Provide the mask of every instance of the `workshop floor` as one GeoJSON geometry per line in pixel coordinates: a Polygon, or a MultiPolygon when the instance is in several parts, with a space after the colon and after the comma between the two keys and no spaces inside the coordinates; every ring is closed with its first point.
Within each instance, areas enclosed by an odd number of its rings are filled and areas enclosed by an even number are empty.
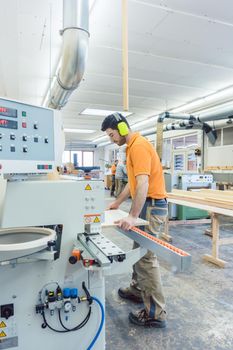
{"type": "MultiPolygon", "coordinates": [[[[167,328],[163,329],[143,328],[132,325],[128,320],[128,313],[133,310],[141,308],[129,301],[125,301],[118,297],[118,288],[128,286],[131,277],[130,273],[110,276],[106,277],[106,350],[205,350],[233,350],[233,246],[222,246],[220,250],[220,258],[228,262],[227,266],[223,269],[202,261],[202,255],[211,253],[211,238],[203,234],[208,225],[179,225],[170,227],[170,233],[173,238],[172,244],[192,254],[192,266],[189,273],[176,273],[164,262],[160,261],[162,279],[166,298],[168,315],[167,328]]],[[[104,234],[126,251],[130,250],[133,242],[112,228],[104,230],[104,234]]],[[[232,224],[221,227],[221,237],[228,237],[233,235],[233,221],[232,224]]],[[[120,208],[128,211],[130,204],[130,200],[120,208]]],[[[110,203],[109,191],[106,191],[106,205],[110,203]]]]}

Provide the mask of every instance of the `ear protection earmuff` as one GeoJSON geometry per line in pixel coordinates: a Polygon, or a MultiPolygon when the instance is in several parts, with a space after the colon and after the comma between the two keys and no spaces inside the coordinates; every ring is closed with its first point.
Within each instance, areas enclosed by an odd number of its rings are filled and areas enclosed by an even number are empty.
{"type": "Polygon", "coordinates": [[[118,123],[117,125],[118,131],[121,136],[125,136],[129,134],[129,129],[127,124],[123,121],[121,117],[118,113],[115,113],[113,114],[115,118],[118,123]]]}

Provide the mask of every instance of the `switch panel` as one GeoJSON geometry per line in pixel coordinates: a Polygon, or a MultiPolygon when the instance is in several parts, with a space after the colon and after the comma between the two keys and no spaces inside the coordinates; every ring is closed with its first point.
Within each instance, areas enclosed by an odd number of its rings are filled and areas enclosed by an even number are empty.
{"type": "Polygon", "coordinates": [[[27,104],[0,98],[0,117],[1,165],[0,174],[29,173],[45,173],[52,172],[55,166],[54,115],[56,112],[50,109],[27,104]]]}

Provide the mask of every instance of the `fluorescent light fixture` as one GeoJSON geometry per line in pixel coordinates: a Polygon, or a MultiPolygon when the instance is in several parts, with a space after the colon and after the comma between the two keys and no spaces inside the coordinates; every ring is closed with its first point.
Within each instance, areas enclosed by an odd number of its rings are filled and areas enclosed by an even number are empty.
{"type": "Polygon", "coordinates": [[[152,132],[156,133],[156,129],[154,126],[153,128],[149,128],[142,131],[141,134],[141,135],[145,135],[147,133],[151,133],[149,132],[154,133],[152,132]]]}
{"type": "Polygon", "coordinates": [[[81,133],[86,134],[84,133],[88,134],[96,132],[96,130],[84,129],[74,129],[64,128],[64,132],[69,133],[81,133]]]}
{"type": "Polygon", "coordinates": [[[107,146],[105,145],[109,145],[112,143],[108,141],[107,142],[103,142],[97,145],[99,146],[96,147],[100,148],[99,147],[107,146]]]}
{"type": "Polygon", "coordinates": [[[121,114],[125,117],[126,117],[133,114],[132,112],[115,111],[107,110],[95,109],[87,108],[78,114],[82,115],[86,115],[101,116],[105,117],[116,112],[122,113],[121,114]]]}
{"type": "Polygon", "coordinates": [[[199,99],[195,101],[191,102],[179,107],[171,110],[168,112],[175,113],[186,112],[193,109],[194,108],[199,106],[203,104],[204,100],[204,98],[200,98],[202,99],[199,99]]]}
{"type": "Polygon", "coordinates": [[[93,143],[101,141],[106,140],[110,137],[106,135],[104,136],[103,136],[96,138],[93,140],[92,141],[93,143]]]}
{"type": "Polygon", "coordinates": [[[149,124],[153,122],[156,122],[158,117],[158,115],[155,116],[144,120],[143,120],[134,124],[133,124],[131,128],[133,129],[149,124]]]}
{"type": "Polygon", "coordinates": [[[205,97],[204,98],[205,101],[212,101],[216,99],[216,100],[220,98],[224,98],[230,96],[232,96],[233,94],[233,87],[229,87],[229,88],[221,90],[213,94],[209,95],[205,97]]]}
{"type": "Polygon", "coordinates": [[[220,102],[217,100],[229,97],[232,97],[233,100],[233,86],[230,86],[230,87],[220,90],[216,91],[216,92],[203,97],[198,99],[194,101],[173,109],[168,112],[177,113],[191,110],[204,104],[207,102],[215,102],[213,101],[220,102]]]}

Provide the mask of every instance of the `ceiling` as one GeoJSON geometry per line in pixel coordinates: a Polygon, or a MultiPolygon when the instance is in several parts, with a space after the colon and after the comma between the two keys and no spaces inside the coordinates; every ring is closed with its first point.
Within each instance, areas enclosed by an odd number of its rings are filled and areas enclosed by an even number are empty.
{"type": "MultiPolygon", "coordinates": [[[[233,0],[128,0],[129,80],[129,111],[133,113],[128,119],[131,125],[135,123],[167,110],[171,109],[224,88],[233,84],[233,46],[232,42],[233,32],[233,0]]],[[[44,100],[56,71],[60,53],[62,41],[59,31],[62,27],[62,0],[0,0],[0,40],[1,44],[0,67],[0,96],[40,105],[44,100]]],[[[66,134],[66,144],[72,144],[89,142],[103,134],[100,129],[103,116],[83,116],[79,114],[86,108],[92,108],[122,111],[123,107],[122,78],[121,21],[122,17],[121,0],[95,0],[91,2],[89,24],[90,35],[89,54],[84,78],[78,89],[72,94],[67,104],[62,111],[65,128],[91,129],[96,131],[91,134],[66,134]]]]}

